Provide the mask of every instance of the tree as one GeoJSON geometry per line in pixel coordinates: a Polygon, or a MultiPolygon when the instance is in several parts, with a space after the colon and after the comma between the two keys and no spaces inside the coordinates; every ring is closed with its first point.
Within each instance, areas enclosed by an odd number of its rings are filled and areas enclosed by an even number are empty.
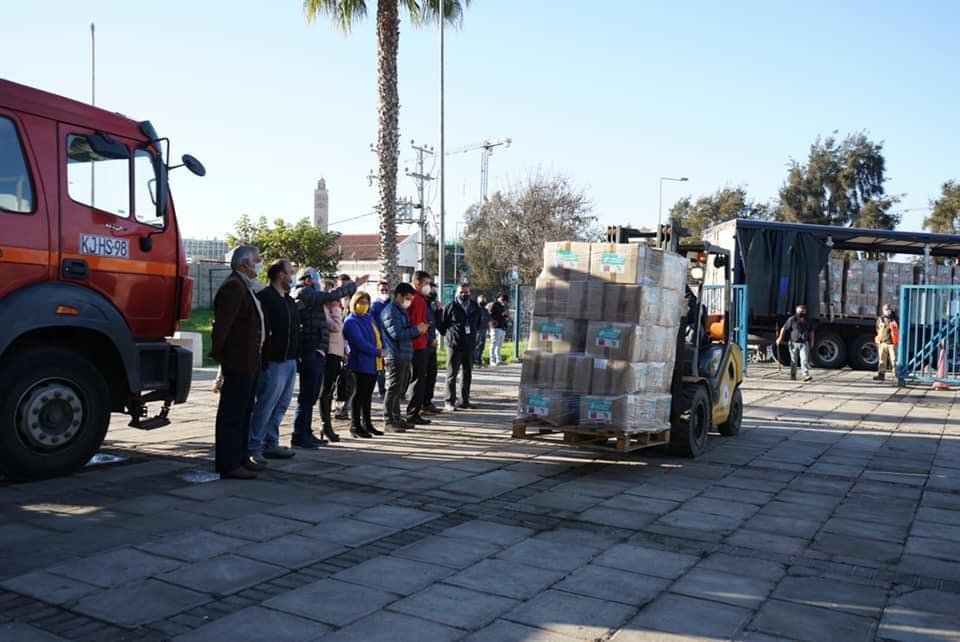
{"type": "Polygon", "coordinates": [[[300,267],[310,266],[316,268],[320,274],[332,276],[336,274],[341,255],[334,247],[338,234],[325,232],[314,226],[308,218],[303,218],[292,226],[282,219],[277,219],[271,228],[265,216],[260,218],[254,225],[244,213],[235,224],[235,233],[226,237],[231,246],[246,244],[257,246],[266,265],[279,258],[287,258],[300,267]]]}
{"type": "Polygon", "coordinates": [[[940,198],[930,201],[931,213],[924,220],[924,228],[934,233],[955,234],[960,233],[960,183],[950,180],[943,184],[940,198]]]}
{"type": "Polygon", "coordinates": [[[818,138],[811,147],[806,164],[791,160],[787,178],[779,193],[780,203],[778,218],[785,221],[826,225],[866,227],[876,229],[894,229],[901,218],[890,209],[901,200],[899,196],[886,194],[884,187],[886,181],[883,143],[870,142],[865,133],[861,132],[846,137],[843,141],[838,141],[833,134],[825,139],[818,138]]]}
{"type": "MultiPolygon", "coordinates": [[[[403,5],[413,25],[421,25],[438,19],[441,10],[439,0],[377,0],[376,25],[378,57],[378,81],[379,96],[377,149],[379,162],[379,178],[380,258],[385,278],[391,283],[399,282],[398,253],[396,238],[396,198],[399,145],[399,104],[397,64],[400,20],[399,9],[403,5]]],[[[312,22],[321,14],[329,15],[343,32],[349,33],[354,23],[366,16],[367,0],[304,0],[303,7],[307,21],[312,22]]],[[[443,19],[458,26],[461,22],[463,10],[471,0],[443,0],[443,19]]]]}
{"type": "Polygon", "coordinates": [[[548,241],[599,240],[601,235],[594,225],[595,218],[592,214],[592,204],[583,190],[574,187],[568,178],[562,175],[549,176],[538,172],[503,192],[497,192],[488,201],[472,205],[465,214],[466,229],[463,235],[465,260],[469,263],[473,277],[472,284],[481,289],[499,289],[508,279],[513,268],[517,267],[521,283],[532,283],[543,268],[543,244],[548,241]]]}
{"type": "Polygon", "coordinates": [[[680,225],[688,230],[692,238],[701,238],[704,230],[714,225],[736,218],[766,219],[770,218],[770,206],[753,202],[743,187],[739,186],[734,188],[725,187],[710,195],[701,197],[694,201],[688,196],[676,202],[669,212],[669,220],[679,221],[680,225]]]}

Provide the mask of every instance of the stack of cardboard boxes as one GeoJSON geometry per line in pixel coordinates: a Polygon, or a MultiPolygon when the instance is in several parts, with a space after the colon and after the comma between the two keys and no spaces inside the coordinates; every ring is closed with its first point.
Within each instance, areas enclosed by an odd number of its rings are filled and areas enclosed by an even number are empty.
{"type": "Polygon", "coordinates": [[[520,393],[520,417],[535,417],[554,425],[627,432],[659,431],[668,427],[671,385],[679,326],[685,310],[686,258],[638,244],[547,243],[544,252],[544,270],[536,284],[536,296],[529,348],[524,357],[520,393]]]}
{"type": "Polygon", "coordinates": [[[899,307],[901,286],[925,283],[932,285],[951,285],[956,278],[951,267],[943,265],[932,265],[928,277],[924,277],[923,267],[916,264],[892,261],[880,262],[871,260],[831,258],[820,274],[820,290],[824,307],[822,311],[825,315],[857,317],[873,317],[879,314],[883,304],[888,303],[895,308],[899,307]]]}

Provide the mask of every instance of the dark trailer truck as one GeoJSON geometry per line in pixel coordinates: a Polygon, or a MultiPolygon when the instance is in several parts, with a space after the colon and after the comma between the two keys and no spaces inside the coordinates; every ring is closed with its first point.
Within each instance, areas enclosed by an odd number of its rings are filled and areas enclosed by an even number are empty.
{"type": "MultiPolygon", "coordinates": [[[[878,354],[874,342],[875,320],[884,302],[899,307],[901,285],[950,285],[960,282],[960,270],[956,267],[960,253],[960,236],[736,219],[711,227],[703,233],[704,240],[730,250],[733,257],[733,283],[747,285],[749,294],[748,328],[751,342],[773,344],[777,332],[799,303],[805,304],[811,317],[817,320],[816,342],[812,356],[816,365],[823,368],[841,368],[846,365],[864,370],[877,368],[878,354]],[[858,258],[862,253],[893,258],[885,260],[858,258]],[[936,262],[938,256],[949,260],[936,262]]],[[[722,283],[722,278],[707,273],[707,283],[722,283]]]]}

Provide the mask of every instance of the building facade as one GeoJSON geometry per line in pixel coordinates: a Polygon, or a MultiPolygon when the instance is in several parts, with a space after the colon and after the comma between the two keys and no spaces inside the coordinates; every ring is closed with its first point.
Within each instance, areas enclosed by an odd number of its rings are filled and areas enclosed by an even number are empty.
{"type": "Polygon", "coordinates": [[[205,260],[224,261],[230,249],[226,241],[218,239],[193,239],[185,238],[183,240],[186,258],[196,260],[205,260]]]}

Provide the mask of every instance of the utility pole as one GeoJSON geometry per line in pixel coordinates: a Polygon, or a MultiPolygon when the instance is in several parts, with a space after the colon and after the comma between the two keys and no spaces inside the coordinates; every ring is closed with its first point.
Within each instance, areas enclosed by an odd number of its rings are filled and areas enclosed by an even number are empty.
{"type": "Polygon", "coordinates": [[[415,172],[405,171],[407,176],[415,179],[417,183],[418,207],[420,211],[418,223],[419,229],[418,256],[418,270],[425,270],[426,258],[426,214],[425,191],[425,183],[435,178],[424,172],[424,159],[427,155],[432,156],[434,152],[432,147],[427,145],[418,145],[411,139],[411,147],[417,152],[417,166],[415,172]]]}
{"type": "MultiPolygon", "coordinates": [[[[91,105],[96,106],[95,93],[95,72],[96,68],[95,55],[95,25],[92,21],[90,25],[91,61],[91,105]]],[[[95,162],[90,162],[91,176],[91,184],[90,205],[95,207],[95,162]]]]}

